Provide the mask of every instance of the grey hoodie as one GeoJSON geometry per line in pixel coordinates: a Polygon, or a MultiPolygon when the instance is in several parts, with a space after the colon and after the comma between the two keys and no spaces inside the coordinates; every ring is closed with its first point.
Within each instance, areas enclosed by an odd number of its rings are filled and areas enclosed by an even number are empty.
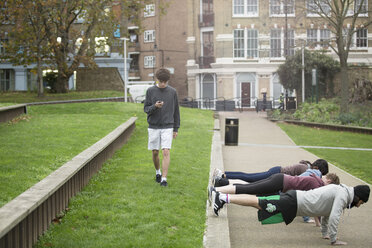
{"type": "Polygon", "coordinates": [[[331,242],[335,242],[337,237],[337,230],[340,218],[343,211],[346,208],[352,203],[354,196],[354,192],[353,187],[349,187],[343,184],[337,185],[331,184],[322,187],[307,191],[296,191],[297,195],[297,216],[323,216],[322,223],[322,228],[321,228],[323,237],[329,234],[331,242]]]}

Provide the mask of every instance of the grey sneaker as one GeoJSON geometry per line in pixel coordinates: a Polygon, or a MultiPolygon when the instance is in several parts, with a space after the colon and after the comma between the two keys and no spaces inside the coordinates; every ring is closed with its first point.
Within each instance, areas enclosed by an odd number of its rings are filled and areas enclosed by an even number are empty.
{"type": "Polygon", "coordinates": [[[225,203],[224,201],[220,200],[220,193],[215,191],[212,191],[213,208],[215,215],[218,216],[218,213],[220,209],[222,209],[225,203]]]}
{"type": "Polygon", "coordinates": [[[213,173],[212,176],[212,185],[215,185],[215,182],[221,179],[223,175],[223,172],[220,170],[216,168],[215,168],[213,173]]]}
{"type": "Polygon", "coordinates": [[[209,186],[207,189],[208,193],[208,198],[209,206],[213,205],[212,204],[212,192],[215,192],[216,191],[214,187],[213,186],[209,186]]]}

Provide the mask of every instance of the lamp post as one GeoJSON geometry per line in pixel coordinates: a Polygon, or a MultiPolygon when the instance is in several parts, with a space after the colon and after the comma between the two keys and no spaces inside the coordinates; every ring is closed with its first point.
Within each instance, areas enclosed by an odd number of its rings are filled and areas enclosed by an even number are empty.
{"type": "Polygon", "coordinates": [[[304,56],[304,40],[302,43],[302,101],[304,104],[305,100],[305,71],[304,56]]]}
{"type": "Polygon", "coordinates": [[[127,57],[126,53],[127,55],[126,48],[126,41],[130,39],[127,38],[119,38],[124,41],[124,45],[123,43],[124,49],[124,55],[123,53],[124,61],[124,102],[127,102],[127,57]]]}

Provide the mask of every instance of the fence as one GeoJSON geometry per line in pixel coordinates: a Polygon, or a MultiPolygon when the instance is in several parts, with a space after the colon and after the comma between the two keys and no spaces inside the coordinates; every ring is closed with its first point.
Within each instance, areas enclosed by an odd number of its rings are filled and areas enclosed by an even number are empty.
{"type": "Polygon", "coordinates": [[[37,240],[48,228],[57,215],[64,211],[68,205],[69,200],[87,184],[92,176],[101,169],[103,163],[113,155],[115,151],[121,147],[129,138],[135,127],[135,122],[137,118],[133,117],[121,125],[102,139],[81,153],[55,171],[38,183],[5,205],[0,210],[0,247],[14,248],[21,247],[31,247],[37,240]]]}

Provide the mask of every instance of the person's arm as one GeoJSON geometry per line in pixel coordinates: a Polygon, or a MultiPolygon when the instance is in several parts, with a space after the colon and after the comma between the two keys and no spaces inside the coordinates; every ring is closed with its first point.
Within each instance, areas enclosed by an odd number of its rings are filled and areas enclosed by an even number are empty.
{"type": "Polygon", "coordinates": [[[178,130],[180,126],[180,115],[178,99],[177,93],[175,93],[174,102],[175,106],[174,113],[173,119],[174,117],[174,126],[173,130],[174,134],[174,139],[176,135],[177,137],[178,130]]]}
{"type": "Polygon", "coordinates": [[[155,104],[152,103],[151,98],[149,91],[148,89],[146,92],[146,96],[144,104],[144,112],[148,114],[149,115],[150,115],[157,110],[156,102],[155,104]]]}
{"type": "Polygon", "coordinates": [[[333,204],[328,223],[329,235],[331,242],[331,244],[335,244],[337,240],[337,234],[339,221],[345,205],[346,207],[347,205],[347,197],[345,197],[341,192],[337,194],[333,202],[333,204]]]}

